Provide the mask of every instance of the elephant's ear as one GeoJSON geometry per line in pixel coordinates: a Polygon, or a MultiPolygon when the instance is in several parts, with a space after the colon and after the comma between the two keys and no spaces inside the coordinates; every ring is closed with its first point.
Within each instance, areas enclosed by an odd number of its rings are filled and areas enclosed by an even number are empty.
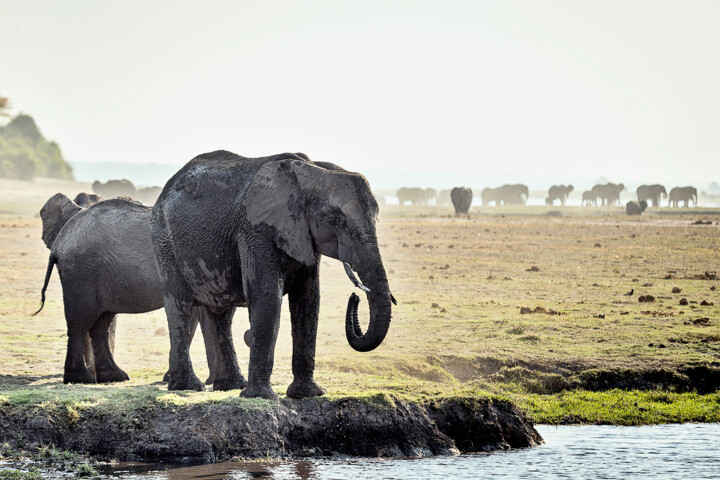
{"type": "Polygon", "coordinates": [[[300,160],[280,160],[267,163],[261,167],[247,190],[243,203],[248,221],[261,231],[266,230],[272,237],[275,244],[289,256],[306,265],[314,265],[316,258],[304,204],[304,195],[297,178],[297,170],[303,167],[300,160]]]}
{"type": "Polygon", "coordinates": [[[62,193],[58,193],[49,199],[41,209],[40,214],[43,224],[42,239],[49,250],[51,248],[57,236],[66,222],[82,209],[82,208],[75,203],[62,193]]]}

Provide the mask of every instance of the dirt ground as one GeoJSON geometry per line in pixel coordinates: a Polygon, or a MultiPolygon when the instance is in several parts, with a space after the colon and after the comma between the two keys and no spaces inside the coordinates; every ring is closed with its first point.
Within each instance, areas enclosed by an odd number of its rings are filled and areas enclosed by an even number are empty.
{"type": "MultiPolygon", "coordinates": [[[[393,293],[398,300],[389,334],[378,350],[364,354],[353,351],[345,341],[344,316],[347,298],[354,290],[338,261],[324,257],[321,268],[322,295],[316,378],[333,395],[376,389],[428,395],[461,389],[471,385],[512,381],[513,371],[534,372],[566,378],[593,369],[676,369],[690,365],[720,365],[720,270],[720,217],[715,210],[697,209],[650,211],[640,217],[627,217],[622,208],[556,208],[563,216],[548,216],[546,207],[474,208],[469,216],[455,217],[450,208],[389,206],[382,209],[378,229],[383,257],[393,293]],[[649,294],[653,302],[638,301],[649,294]]],[[[47,388],[61,384],[66,342],[60,283],[54,272],[45,309],[36,317],[29,316],[38,306],[49,253],[41,240],[41,223],[36,214],[46,199],[59,190],[71,197],[88,185],[47,180],[30,183],[0,179],[0,333],[0,392],[29,387],[47,388]]],[[[121,315],[118,322],[116,362],[130,374],[131,381],[116,387],[148,385],[164,388],[160,380],[167,367],[169,339],[163,310],[139,315],[121,315]]],[[[285,304],[272,384],[282,394],[291,382],[290,321],[285,304]]],[[[233,328],[241,367],[246,374],[249,352],[240,338],[248,326],[247,310],[237,309],[233,328]]],[[[208,373],[201,339],[196,338],[191,351],[199,377],[208,373]]],[[[367,303],[360,304],[367,319],[367,303]]]]}

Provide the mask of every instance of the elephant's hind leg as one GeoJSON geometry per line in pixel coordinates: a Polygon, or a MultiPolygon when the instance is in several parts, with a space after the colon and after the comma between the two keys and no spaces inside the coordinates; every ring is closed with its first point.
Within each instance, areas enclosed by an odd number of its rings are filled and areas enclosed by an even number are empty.
{"type": "Polygon", "coordinates": [[[324,395],[326,391],[315,382],[314,375],[317,331],[319,318],[319,281],[318,264],[300,271],[289,293],[289,302],[292,328],[293,348],[292,367],[294,379],[287,391],[287,396],[293,398],[303,398],[324,395]]]}
{"type": "MultiPolygon", "coordinates": [[[[204,337],[212,336],[214,326],[215,340],[214,344],[215,354],[215,368],[210,364],[211,371],[215,369],[215,378],[213,384],[213,390],[225,391],[235,389],[242,389],[247,386],[247,382],[241,373],[233,343],[231,330],[234,307],[221,312],[213,312],[206,308],[198,307],[201,325],[205,324],[203,331],[204,337]]],[[[208,361],[211,361],[208,354],[208,361]]]]}
{"type": "Polygon", "coordinates": [[[127,373],[118,367],[114,360],[110,344],[110,329],[115,319],[115,314],[111,313],[105,312],[96,321],[90,329],[90,335],[92,339],[94,357],[97,382],[104,383],[119,382],[129,380],[127,373]]]}
{"type": "Polygon", "coordinates": [[[66,315],[68,326],[68,342],[66,358],[64,368],[63,383],[96,383],[96,377],[88,368],[85,362],[84,355],[84,341],[88,333],[87,326],[92,320],[86,322],[80,321],[75,317],[66,315]]]}

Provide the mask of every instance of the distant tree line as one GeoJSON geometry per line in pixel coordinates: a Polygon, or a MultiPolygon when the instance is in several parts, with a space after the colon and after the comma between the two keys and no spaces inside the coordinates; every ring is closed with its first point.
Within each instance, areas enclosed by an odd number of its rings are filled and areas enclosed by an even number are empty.
{"type": "MultiPolygon", "coordinates": [[[[28,180],[32,180],[36,176],[64,179],[73,179],[72,169],[63,157],[60,148],[57,143],[45,139],[39,130],[33,118],[25,114],[17,114],[6,126],[0,126],[0,177],[28,180]]],[[[9,102],[7,98],[0,96],[0,116],[9,117],[9,102]]]]}

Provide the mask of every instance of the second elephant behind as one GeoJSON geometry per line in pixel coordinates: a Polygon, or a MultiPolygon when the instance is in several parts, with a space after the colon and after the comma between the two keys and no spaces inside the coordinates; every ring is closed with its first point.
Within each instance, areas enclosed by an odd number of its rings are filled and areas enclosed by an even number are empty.
{"type": "MultiPolygon", "coordinates": [[[[68,342],[63,379],[65,383],[101,383],[128,380],[128,375],[115,363],[110,334],[117,313],[144,313],[163,307],[163,298],[150,235],[150,208],[128,199],[122,198],[100,201],[98,197],[85,194],[78,195],[77,200],[88,207],[84,208],[59,192],[47,201],[41,211],[43,226],[42,239],[50,250],[50,257],[42,292],[42,304],[53,268],[56,264],[62,287],[68,342]],[[89,334],[93,355],[85,351],[89,334]]],[[[194,322],[201,321],[212,381],[215,368],[215,335],[202,309],[195,309],[194,322]]]]}

